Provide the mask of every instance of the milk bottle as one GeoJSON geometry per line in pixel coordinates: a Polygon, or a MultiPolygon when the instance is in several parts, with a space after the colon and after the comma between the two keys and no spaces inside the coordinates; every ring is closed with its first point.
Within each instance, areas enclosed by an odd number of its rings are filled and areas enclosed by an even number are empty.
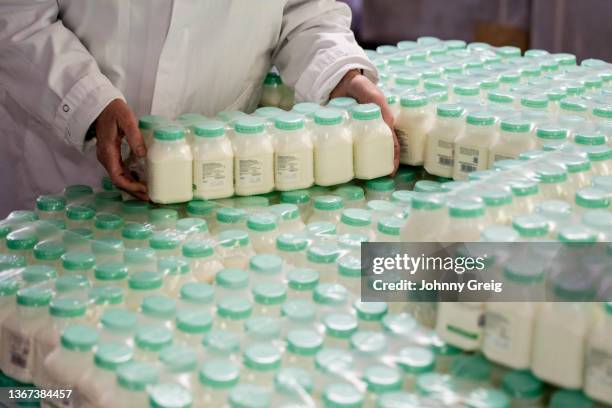
{"type": "Polygon", "coordinates": [[[436,333],[445,341],[466,351],[471,351],[479,349],[481,345],[483,334],[483,328],[480,323],[484,312],[483,302],[458,302],[454,303],[440,302],[438,309],[438,316],[436,324],[436,333]]]}
{"type": "Polygon", "coordinates": [[[574,304],[573,300],[587,300],[592,299],[593,293],[587,282],[575,282],[575,279],[566,279],[562,277],[554,283],[554,296],[558,302],[542,303],[535,321],[535,329],[533,337],[531,368],[535,375],[541,379],[561,387],[574,389],[583,387],[583,372],[588,335],[593,321],[593,304],[583,302],[574,304]]]}
{"type": "Polygon", "coordinates": [[[132,340],[137,324],[137,314],[124,309],[107,309],[100,318],[100,341],[106,343],[121,343],[133,346],[133,340],[132,340]]]}
{"type": "Polygon", "coordinates": [[[173,332],[169,329],[160,325],[146,325],[137,329],[134,341],[135,346],[134,353],[135,360],[139,361],[143,361],[151,363],[155,362],[159,357],[159,353],[165,348],[171,345],[173,341],[173,332]]]}
{"type": "Polygon", "coordinates": [[[517,369],[529,369],[532,351],[531,340],[533,335],[534,323],[538,309],[538,303],[519,300],[536,300],[544,298],[544,272],[543,268],[528,262],[521,261],[517,262],[510,260],[504,267],[504,292],[518,302],[490,302],[485,305],[485,320],[483,346],[483,352],[489,360],[517,369]]]}
{"type": "Polygon", "coordinates": [[[271,72],[266,75],[264,79],[264,84],[262,89],[261,105],[266,106],[279,107],[281,102],[282,96],[280,89],[282,82],[280,77],[277,73],[271,72]]]}
{"type": "Polygon", "coordinates": [[[153,141],[153,134],[155,128],[163,126],[167,124],[168,120],[162,116],[156,115],[146,115],[139,118],[139,129],[144,142],[147,149],[152,145],[153,141]]]}
{"type": "Polygon", "coordinates": [[[277,216],[269,213],[257,213],[248,217],[247,222],[247,227],[253,248],[258,253],[267,253],[274,252],[276,238],[278,234],[277,216]]]}
{"type": "Polygon", "coordinates": [[[244,195],[263,194],[272,191],[274,187],[274,164],[273,156],[274,150],[271,142],[265,131],[264,123],[258,118],[240,118],[236,123],[234,128],[236,135],[233,141],[234,153],[234,167],[235,189],[236,195],[244,195]]]}
{"type": "Polygon", "coordinates": [[[400,143],[400,162],[404,164],[415,165],[420,165],[424,163],[425,157],[425,148],[427,135],[433,127],[435,118],[434,115],[433,106],[429,105],[428,99],[422,95],[413,94],[402,96],[400,101],[401,107],[399,117],[395,124],[395,128],[398,139],[400,143]]]}
{"type": "Polygon", "coordinates": [[[606,176],[612,174],[612,150],[607,146],[590,146],[583,149],[587,154],[588,159],[591,161],[592,167],[592,172],[594,176],[606,176]]]}
{"type": "Polygon", "coordinates": [[[539,193],[539,185],[537,182],[527,181],[518,181],[511,183],[510,187],[514,198],[514,206],[517,212],[524,212],[528,213],[532,212],[538,199],[539,193]]]}
{"type": "Polygon", "coordinates": [[[341,212],[344,206],[342,198],[334,195],[317,196],[314,201],[314,208],[313,213],[309,220],[309,223],[318,222],[322,221],[336,224],[340,221],[341,212]]]}
{"type": "Polygon", "coordinates": [[[101,341],[94,355],[94,363],[93,367],[83,373],[82,377],[76,382],[76,394],[83,407],[92,408],[102,406],[107,406],[111,397],[108,391],[114,387],[116,382],[116,372],[117,368],[132,361],[133,353],[130,347],[124,344],[114,343],[106,343],[101,341]]]}
{"type": "Polygon", "coordinates": [[[535,148],[535,139],[532,131],[532,127],[530,123],[521,119],[515,118],[502,120],[501,125],[501,130],[499,138],[491,145],[489,155],[489,167],[492,167],[494,162],[501,160],[516,159],[520,153],[535,148]]]}
{"type": "Polygon", "coordinates": [[[37,331],[48,324],[47,308],[52,296],[52,291],[39,287],[24,288],[17,292],[16,305],[16,313],[6,318],[3,323],[1,333],[2,345],[0,362],[2,371],[6,375],[23,383],[31,383],[34,364],[34,336],[37,331]]]}
{"type": "Polygon", "coordinates": [[[213,199],[229,197],[233,194],[233,152],[231,143],[225,135],[225,125],[221,122],[211,121],[195,125],[193,129],[194,139],[192,148],[193,162],[194,197],[200,199],[213,199]]]}
{"type": "Polygon", "coordinates": [[[579,216],[587,211],[600,209],[605,210],[610,207],[610,197],[607,191],[594,187],[587,187],[577,191],[575,195],[575,211],[579,216]]]}
{"type": "Polygon", "coordinates": [[[482,202],[478,201],[475,196],[457,199],[453,199],[448,202],[448,214],[449,220],[445,230],[443,231],[438,239],[442,242],[472,242],[479,241],[482,229],[484,228],[486,222],[485,215],[485,208],[482,202]]]}
{"type": "Polygon", "coordinates": [[[298,208],[302,221],[306,222],[310,216],[312,211],[311,202],[311,198],[308,190],[293,190],[295,191],[283,192],[281,195],[280,203],[287,204],[293,204],[298,208]]]}
{"type": "Polygon", "coordinates": [[[474,112],[467,116],[465,132],[458,137],[455,142],[453,177],[456,181],[466,179],[470,172],[485,170],[488,165],[490,147],[498,138],[498,132],[495,127],[495,117],[485,112],[474,112]]]}
{"type": "Polygon", "coordinates": [[[382,119],[380,108],[374,104],[357,105],[352,111],[352,128],[354,144],[354,150],[353,150],[355,177],[362,179],[371,179],[384,176],[390,174],[393,170],[393,158],[394,146],[393,136],[391,130],[382,119]]]}
{"type": "Polygon", "coordinates": [[[365,195],[364,191],[361,187],[357,186],[350,185],[346,185],[338,188],[335,192],[335,194],[339,195],[343,200],[345,204],[345,208],[362,208],[365,203],[365,195]]]}
{"type": "Polygon", "coordinates": [[[384,217],[379,219],[377,223],[376,241],[381,242],[400,242],[400,234],[401,230],[405,224],[405,220],[395,217],[384,217]]]}
{"type": "Polygon", "coordinates": [[[604,306],[606,314],[595,326],[589,337],[586,353],[585,380],[584,389],[586,394],[593,399],[603,403],[612,404],[612,372],[610,368],[612,364],[612,348],[609,341],[612,330],[612,303],[606,303],[604,306]]]}
{"type": "Polygon", "coordinates": [[[296,114],[287,113],[276,118],[274,136],[274,166],[275,172],[274,176],[276,189],[283,191],[307,188],[311,186],[314,180],[313,171],[313,147],[312,140],[309,133],[305,130],[304,121],[301,117],[296,114]]]}
{"type": "Polygon", "coordinates": [[[343,119],[341,111],[330,109],[319,109],[314,116],[313,136],[314,144],[314,178],[317,185],[326,186],[340,184],[350,181],[354,177],[353,164],[353,142],[351,134],[348,127],[343,124],[343,119]]]}
{"type": "MultiPolygon", "coordinates": [[[[56,389],[72,389],[81,378],[83,373],[89,371],[93,366],[92,352],[98,341],[98,333],[93,329],[87,326],[79,325],[70,325],[63,331],[60,342],[61,346],[52,352],[44,362],[45,376],[49,381],[43,386],[56,389]]],[[[78,400],[76,393],[69,398],[58,398],[48,399],[55,405],[71,407],[81,406],[78,400]]]]}
{"type": "Polygon", "coordinates": [[[250,346],[246,349],[243,355],[242,380],[243,382],[259,386],[267,386],[273,381],[274,375],[280,366],[281,360],[281,354],[277,347],[273,345],[264,343],[259,343],[250,346]]]}
{"type": "Polygon", "coordinates": [[[275,204],[269,207],[270,212],[276,216],[278,221],[278,233],[301,233],[305,226],[304,223],[300,217],[300,212],[298,207],[293,204],[275,204]]]}
{"type": "Polygon", "coordinates": [[[281,109],[274,106],[266,106],[256,109],[253,113],[253,115],[261,118],[266,121],[266,125],[267,131],[271,131],[274,127],[274,122],[277,116],[281,114],[285,113],[285,111],[281,109]]]}
{"type": "Polygon", "coordinates": [[[411,214],[403,228],[400,237],[402,242],[432,242],[436,241],[439,234],[445,228],[448,221],[444,202],[439,196],[422,193],[417,193],[420,195],[415,195],[412,200],[412,209],[411,214]]]}
{"type": "Polygon", "coordinates": [[[513,198],[511,192],[503,189],[487,189],[480,194],[480,197],[484,202],[488,219],[492,224],[505,225],[509,223],[515,211],[514,207],[512,206],[513,198]]]}
{"type": "Polygon", "coordinates": [[[86,303],[82,300],[63,298],[52,300],[49,307],[50,318],[47,324],[37,331],[34,335],[33,341],[34,361],[32,372],[32,378],[34,383],[41,385],[46,385],[49,379],[44,374],[44,369],[43,365],[46,357],[59,345],[59,341],[60,335],[67,326],[76,324],[83,323],[86,310],[86,303]]]}
{"type": "Polygon", "coordinates": [[[437,115],[435,124],[427,136],[426,153],[424,166],[428,173],[443,177],[451,178],[453,170],[454,146],[455,140],[463,131],[465,127],[465,123],[462,117],[464,110],[460,105],[442,104],[436,107],[437,115]]]}
{"type": "Polygon", "coordinates": [[[49,219],[58,218],[62,219],[64,215],[64,211],[66,207],[66,202],[65,198],[61,196],[44,195],[40,196],[36,199],[36,210],[40,219],[49,219]]]}
{"type": "Polygon", "coordinates": [[[301,235],[293,234],[281,234],[276,239],[276,252],[285,262],[290,267],[297,267],[295,268],[305,267],[306,263],[305,252],[309,244],[307,239],[301,235]]]}
{"type": "Polygon", "coordinates": [[[395,188],[395,183],[393,179],[389,177],[382,177],[374,179],[368,180],[365,182],[366,198],[368,201],[375,200],[382,200],[389,201],[393,192],[395,188]]]}
{"type": "Polygon", "coordinates": [[[148,400],[147,389],[159,381],[159,374],[155,365],[145,362],[131,362],[120,366],[117,370],[116,390],[113,394],[112,402],[109,406],[120,408],[145,408],[150,406],[148,400]]]}
{"type": "Polygon", "coordinates": [[[193,158],[191,150],[185,140],[185,132],[183,127],[169,126],[154,130],[154,137],[155,141],[147,153],[147,175],[149,196],[156,203],[167,204],[188,201],[192,199],[192,162],[193,158]]]}
{"type": "Polygon", "coordinates": [[[206,361],[203,365],[199,373],[199,384],[194,393],[195,408],[199,408],[223,406],[227,401],[229,391],[238,383],[240,371],[239,366],[233,361],[226,359],[217,358],[206,361]]]}

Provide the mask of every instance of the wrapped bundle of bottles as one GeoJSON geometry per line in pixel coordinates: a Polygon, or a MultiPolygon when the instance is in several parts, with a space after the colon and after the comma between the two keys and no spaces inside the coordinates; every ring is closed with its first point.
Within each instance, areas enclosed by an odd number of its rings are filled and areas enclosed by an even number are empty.
{"type": "MultiPolygon", "coordinates": [[[[241,407],[313,406],[334,407],[587,407],[612,403],[612,308],[610,304],[610,252],[596,245],[612,236],[609,123],[601,117],[610,85],[606,63],[585,60],[578,68],[571,57],[530,50],[523,58],[512,48],[422,38],[371,52],[392,108],[399,109],[395,128],[403,146],[402,161],[426,167],[401,167],[395,177],[362,176],[368,181],[353,181],[335,164],[317,176],[316,144],[351,149],[355,173],[355,134],[352,130],[360,114],[377,110],[363,104],[345,111],[356,102],[346,99],[331,101],[332,109],[297,104],[292,115],[267,107],[257,111],[263,122],[240,113],[220,113],[221,124],[191,114],[180,118],[183,128],[154,117],[141,118],[141,129],[149,148],[148,182],[173,175],[156,190],[171,203],[179,199],[173,186],[183,175],[195,181],[198,138],[232,140],[202,149],[230,159],[234,192],[250,196],[204,200],[157,206],[124,198],[106,178],[101,192],[82,185],[68,186],[61,194],[39,197],[35,210],[14,211],[0,226],[0,366],[5,386],[32,384],[42,389],[72,390],[72,394],[50,394],[44,402],[49,406],[102,407],[241,407]],[[499,248],[486,267],[529,294],[551,288],[557,303],[479,303],[463,297],[457,303],[416,302],[361,302],[361,242],[531,242],[554,241],[583,250],[556,261],[554,277],[543,272],[552,261],[544,246],[534,245],[518,256],[499,248]],[[582,83],[586,112],[578,118],[573,114],[538,112],[520,98],[524,111],[495,102],[486,80],[496,76],[515,102],[522,83],[536,91],[535,77],[567,95],[573,83],[582,83]],[[291,160],[277,158],[277,152],[294,145],[282,133],[292,127],[298,148],[312,144],[314,186],[297,190],[277,183],[278,161],[293,169],[291,160]],[[593,270],[591,279],[578,282],[565,279],[577,267],[593,270]],[[236,174],[242,175],[245,188],[266,179],[266,189],[238,190],[236,174]],[[270,174],[264,178],[256,156],[265,150],[270,174]],[[301,128],[331,125],[338,131],[302,133],[301,128]],[[478,82],[478,100],[453,98],[474,94],[473,81],[478,82]],[[539,75],[525,74],[527,63],[540,66],[539,75]],[[244,163],[236,164],[237,151],[245,152],[244,163]],[[499,143],[516,140],[516,151],[499,143]],[[457,163],[462,176],[451,182],[457,163]],[[600,86],[586,84],[591,77],[598,77],[600,86]],[[189,166],[174,157],[190,157],[189,166]],[[159,158],[168,168],[150,164],[159,158]]],[[[210,180],[227,180],[217,164],[208,168],[210,180]]],[[[372,155],[364,158],[375,163],[381,156],[372,155]]]]}

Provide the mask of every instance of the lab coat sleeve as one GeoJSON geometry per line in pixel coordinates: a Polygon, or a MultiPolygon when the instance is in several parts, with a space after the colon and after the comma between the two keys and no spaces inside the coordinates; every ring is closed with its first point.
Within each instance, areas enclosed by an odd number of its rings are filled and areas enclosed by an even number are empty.
{"type": "Polygon", "coordinates": [[[350,29],[351,11],[347,5],[333,0],[289,0],[285,6],[282,26],[278,45],[273,54],[273,63],[278,68],[285,83],[295,88],[296,101],[310,101],[322,103],[328,99],[331,92],[349,70],[360,69],[373,81],[377,81],[376,69],[356,42],[350,29]]]}
{"type": "Polygon", "coordinates": [[[95,60],[73,32],[66,28],[58,17],[59,12],[57,0],[1,0],[0,5],[0,87],[4,88],[21,107],[37,120],[47,125],[52,131],[53,135],[80,149],[84,149],[84,137],[89,127],[109,102],[117,98],[123,98],[122,94],[100,71],[95,60]]]}

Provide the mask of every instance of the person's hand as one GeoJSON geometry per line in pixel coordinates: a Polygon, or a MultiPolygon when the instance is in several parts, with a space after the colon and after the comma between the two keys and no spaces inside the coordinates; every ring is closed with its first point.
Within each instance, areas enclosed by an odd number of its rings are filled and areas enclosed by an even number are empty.
{"type": "Polygon", "coordinates": [[[146,150],[143,139],[139,131],[136,117],[125,102],[119,99],[115,99],[109,103],[94,122],[97,141],[97,158],[106,169],[113,184],[117,187],[142,200],[148,201],[147,187],[142,183],[137,181],[126,169],[121,159],[121,140],[125,137],[132,152],[135,156],[141,158],[146,156],[146,150]]]}
{"type": "Polygon", "coordinates": [[[380,106],[383,119],[391,129],[394,141],[394,175],[399,166],[399,161],[400,149],[398,140],[394,130],[394,119],[390,108],[387,103],[384,95],[375,84],[357,70],[351,70],[345,75],[336,87],[330,94],[330,98],[341,97],[343,96],[355,98],[359,103],[374,103],[380,106]]]}

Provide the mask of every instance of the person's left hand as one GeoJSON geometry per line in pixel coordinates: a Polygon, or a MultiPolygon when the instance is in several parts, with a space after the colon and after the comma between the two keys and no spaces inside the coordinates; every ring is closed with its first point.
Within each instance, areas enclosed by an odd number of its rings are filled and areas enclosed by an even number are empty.
{"type": "Polygon", "coordinates": [[[374,103],[380,106],[383,119],[391,129],[394,141],[394,175],[399,166],[399,158],[400,150],[398,140],[394,130],[394,119],[390,108],[387,103],[384,95],[376,85],[365,76],[361,74],[358,70],[351,70],[346,74],[330,94],[330,98],[341,97],[351,97],[355,99],[360,103],[374,103]]]}

